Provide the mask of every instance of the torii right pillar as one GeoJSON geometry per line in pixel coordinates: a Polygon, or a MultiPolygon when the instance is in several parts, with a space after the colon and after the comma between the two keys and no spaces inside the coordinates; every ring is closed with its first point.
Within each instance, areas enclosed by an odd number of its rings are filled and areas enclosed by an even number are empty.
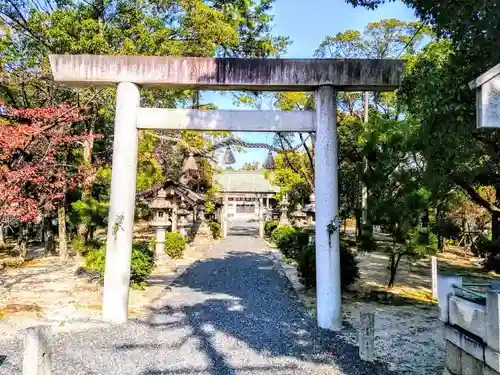
{"type": "Polygon", "coordinates": [[[316,278],[317,306],[317,320],[320,327],[333,330],[341,330],[341,301],[340,270],[340,253],[339,234],[338,230],[329,233],[327,229],[331,223],[338,229],[338,180],[337,176],[338,162],[338,151],[336,131],[336,91],[333,86],[321,86],[316,92],[316,134],[315,157],[315,185],[316,207],[316,278]]]}

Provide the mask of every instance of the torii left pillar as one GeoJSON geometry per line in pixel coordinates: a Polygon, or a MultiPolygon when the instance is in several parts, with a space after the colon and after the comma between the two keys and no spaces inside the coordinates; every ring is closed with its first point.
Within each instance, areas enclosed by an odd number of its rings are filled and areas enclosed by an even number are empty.
{"type": "Polygon", "coordinates": [[[129,82],[120,82],[117,87],[112,167],[111,191],[106,250],[106,260],[102,312],[103,320],[114,323],[123,323],[127,320],[130,277],[130,270],[134,220],[136,185],[137,157],[137,115],[140,102],[139,86],[129,82]]]}

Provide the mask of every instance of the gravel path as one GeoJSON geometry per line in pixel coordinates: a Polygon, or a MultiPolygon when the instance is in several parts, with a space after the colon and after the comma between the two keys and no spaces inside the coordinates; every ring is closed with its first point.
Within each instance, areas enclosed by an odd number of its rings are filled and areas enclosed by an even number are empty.
{"type": "MultiPolygon", "coordinates": [[[[96,374],[117,375],[215,374],[220,375],[232,374],[273,375],[287,374],[368,375],[395,375],[381,366],[364,363],[357,358],[357,348],[345,343],[333,334],[316,328],[292,293],[287,282],[275,269],[264,243],[254,236],[238,235],[241,231],[235,230],[233,234],[213,248],[210,258],[194,263],[172,286],[165,298],[163,306],[146,319],[131,321],[123,326],[104,325],[99,329],[53,334],[50,340],[53,351],[54,375],[92,375],[96,374]]],[[[4,341],[0,339],[0,374],[21,374],[22,341],[4,341]]]]}

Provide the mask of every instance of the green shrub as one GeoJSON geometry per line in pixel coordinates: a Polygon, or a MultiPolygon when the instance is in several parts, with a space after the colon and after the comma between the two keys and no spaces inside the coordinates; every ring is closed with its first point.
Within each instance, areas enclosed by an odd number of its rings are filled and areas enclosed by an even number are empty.
{"type": "Polygon", "coordinates": [[[500,243],[489,239],[486,235],[480,234],[474,243],[474,249],[476,254],[485,258],[483,263],[483,267],[488,271],[500,272],[500,243]]]}
{"type": "Polygon", "coordinates": [[[97,249],[93,249],[90,251],[88,251],[85,257],[85,264],[84,268],[88,271],[93,271],[98,272],[101,276],[101,280],[104,276],[105,266],[105,257],[106,249],[105,245],[97,249]]]}
{"type": "MultiPolygon", "coordinates": [[[[146,284],[145,280],[146,280],[153,270],[154,266],[154,254],[150,247],[145,243],[134,243],[133,245],[131,259],[131,274],[130,279],[131,287],[135,289],[142,289],[146,284]]],[[[98,272],[101,276],[101,281],[104,277],[105,265],[106,249],[104,245],[97,249],[89,249],[85,258],[85,269],[88,271],[98,272]]]]}
{"type": "Polygon", "coordinates": [[[368,252],[372,252],[377,250],[377,244],[372,235],[364,234],[360,235],[360,240],[357,246],[358,251],[368,252]]]}
{"type": "Polygon", "coordinates": [[[406,255],[411,256],[417,257],[422,257],[427,255],[436,253],[438,246],[438,241],[437,237],[433,232],[426,229],[420,228],[416,228],[409,231],[405,246],[407,247],[406,255]]]}
{"type": "Polygon", "coordinates": [[[488,271],[493,271],[497,273],[500,273],[500,249],[496,249],[496,251],[492,251],[486,254],[485,253],[485,258],[483,263],[483,267],[488,271]]]}
{"type": "Polygon", "coordinates": [[[131,284],[132,288],[139,289],[143,289],[146,284],[146,280],[153,270],[154,266],[154,253],[147,243],[142,242],[138,243],[134,243],[132,252],[131,263],[131,284]]]}
{"type": "Polygon", "coordinates": [[[484,234],[480,234],[476,239],[474,242],[473,251],[477,256],[485,256],[488,254],[495,253],[495,246],[494,242],[485,235],[484,234]]]}
{"type": "Polygon", "coordinates": [[[85,243],[85,239],[80,235],[76,235],[71,241],[71,246],[74,251],[80,254],[82,254],[85,252],[86,248],[85,243]]]}
{"type": "Polygon", "coordinates": [[[309,232],[303,230],[297,229],[296,228],[295,235],[295,241],[298,248],[301,249],[309,245],[309,239],[310,235],[309,232]]]}
{"type": "Polygon", "coordinates": [[[297,260],[297,271],[300,278],[304,286],[308,289],[315,287],[316,283],[316,274],[315,251],[315,243],[313,242],[302,250],[297,260]]]}
{"type": "Polygon", "coordinates": [[[285,257],[295,259],[297,255],[297,246],[296,241],[297,239],[296,234],[296,230],[292,226],[286,225],[284,226],[279,226],[272,232],[271,236],[271,240],[279,249],[285,257]]]}
{"type": "Polygon", "coordinates": [[[208,225],[211,231],[212,235],[214,239],[217,239],[221,237],[221,227],[219,223],[216,221],[212,220],[208,222],[208,225]]]}
{"type": "Polygon", "coordinates": [[[435,234],[447,239],[451,239],[456,240],[460,238],[461,232],[461,227],[455,222],[451,220],[447,219],[441,219],[434,225],[432,229],[435,234]]]}
{"type": "Polygon", "coordinates": [[[264,229],[265,235],[268,237],[270,237],[272,233],[279,225],[279,221],[277,220],[271,220],[265,222],[264,229]]]}
{"type": "MultiPolygon", "coordinates": [[[[297,269],[300,278],[306,288],[312,288],[316,286],[316,270],[315,247],[315,243],[312,243],[303,248],[298,258],[297,269]]],[[[345,241],[341,240],[340,243],[340,255],[341,277],[341,286],[342,290],[346,290],[351,285],[359,278],[359,272],[358,263],[354,253],[350,250],[345,241]]]]}
{"type": "Polygon", "coordinates": [[[86,256],[90,251],[93,251],[99,249],[102,245],[102,243],[98,241],[94,240],[85,241],[84,237],[80,235],[76,235],[71,242],[71,246],[74,251],[82,255],[82,256],[86,256]]]}
{"type": "Polygon", "coordinates": [[[185,248],[186,244],[186,240],[180,233],[174,232],[167,232],[165,236],[165,253],[173,259],[177,259],[182,258],[185,248]]]}
{"type": "Polygon", "coordinates": [[[300,254],[303,248],[309,244],[309,232],[296,228],[286,225],[288,226],[280,226],[275,229],[272,234],[271,239],[277,246],[286,258],[296,260],[300,254]]]}

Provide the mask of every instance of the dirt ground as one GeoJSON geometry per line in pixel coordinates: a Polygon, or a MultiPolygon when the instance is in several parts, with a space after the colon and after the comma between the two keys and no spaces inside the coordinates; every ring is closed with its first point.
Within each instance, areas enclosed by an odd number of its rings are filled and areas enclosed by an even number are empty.
{"type": "MultiPolygon", "coordinates": [[[[392,369],[401,374],[421,375],[440,374],[444,358],[444,344],[436,301],[432,299],[431,290],[430,259],[423,259],[412,263],[403,259],[399,267],[395,288],[386,289],[388,278],[388,258],[385,253],[357,253],[361,278],[343,297],[343,316],[348,325],[358,328],[360,311],[375,311],[376,358],[389,364],[392,369]]],[[[30,254],[34,259],[24,263],[20,268],[8,268],[0,272],[0,333],[8,335],[17,335],[23,328],[37,324],[51,324],[58,330],[77,329],[100,323],[102,286],[74,276],[74,260],[70,259],[67,265],[62,266],[56,257],[40,257],[44,250],[40,247],[30,248],[30,254]]],[[[475,280],[494,278],[498,275],[483,273],[478,259],[470,256],[459,248],[452,248],[438,255],[439,273],[460,274],[475,280]]],[[[150,303],[160,296],[164,290],[165,280],[173,274],[173,267],[156,268],[149,281],[150,285],[143,291],[130,290],[130,317],[145,313],[150,303]]],[[[184,259],[175,261],[175,267],[185,267],[203,256],[210,247],[210,242],[186,251],[184,259]]],[[[303,292],[303,299],[311,313],[315,313],[315,291],[303,292]]],[[[344,333],[346,340],[355,344],[358,336],[354,333],[344,333]]]]}
{"type": "MultiPolygon", "coordinates": [[[[101,310],[102,286],[85,278],[80,278],[75,275],[76,266],[74,258],[70,258],[66,264],[62,265],[56,256],[42,257],[43,247],[31,247],[29,257],[34,259],[25,262],[19,267],[8,267],[0,272],[0,333],[8,335],[17,335],[23,329],[30,326],[40,324],[50,324],[62,330],[67,329],[78,329],[80,325],[99,324],[101,310]]],[[[173,260],[164,266],[157,266],[148,281],[148,286],[143,290],[130,290],[129,309],[129,316],[136,316],[147,313],[149,305],[163,293],[166,281],[174,275],[176,269],[187,267],[196,260],[202,258],[209,249],[213,243],[209,241],[198,246],[192,246],[186,249],[183,259],[173,260]]]]}
{"type": "MultiPolygon", "coordinates": [[[[437,301],[432,298],[431,265],[430,257],[413,262],[403,259],[399,267],[395,286],[391,289],[386,288],[389,276],[388,268],[389,260],[388,255],[381,252],[357,253],[360,272],[360,278],[343,297],[343,318],[347,326],[359,327],[360,312],[375,312],[375,341],[376,359],[389,364],[390,368],[400,374],[422,375],[441,374],[445,355],[445,344],[442,332],[442,325],[438,318],[437,301]]],[[[499,277],[498,275],[484,272],[481,267],[479,259],[465,253],[462,248],[453,247],[438,255],[438,272],[442,274],[459,274],[468,279],[477,281],[499,277]]],[[[311,314],[315,316],[315,291],[303,292],[303,300],[311,314]]],[[[345,339],[352,344],[357,344],[357,334],[350,330],[346,330],[345,339]]]]}

